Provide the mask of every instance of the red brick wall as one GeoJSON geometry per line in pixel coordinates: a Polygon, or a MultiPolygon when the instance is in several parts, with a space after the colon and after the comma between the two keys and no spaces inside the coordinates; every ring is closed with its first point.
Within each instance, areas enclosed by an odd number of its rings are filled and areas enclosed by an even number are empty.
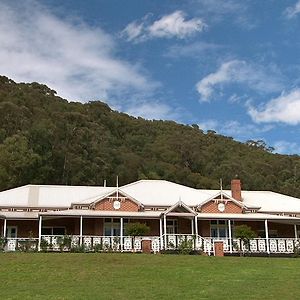
{"type": "MultiPolygon", "coordinates": [[[[117,210],[119,211],[132,211],[136,212],[139,211],[139,207],[136,203],[131,200],[127,198],[125,199],[120,200],[121,204],[120,209],[117,210]]],[[[113,204],[114,200],[113,199],[105,198],[97,203],[95,206],[95,210],[104,210],[115,211],[113,204]]]]}
{"type": "Polygon", "coordinates": [[[3,234],[4,220],[2,219],[0,219],[0,231],[1,229],[0,236],[4,235],[3,234]]]}
{"type": "Polygon", "coordinates": [[[198,220],[198,234],[204,237],[209,237],[210,235],[210,221],[206,220],[198,220]]]}
{"type": "MultiPolygon", "coordinates": [[[[218,203],[212,200],[212,201],[209,202],[205,204],[201,207],[201,212],[206,213],[222,213],[218,209],[218,203]]],[[[228,201],[226,205],[225,203],[225,209],[223,213],[238,213],[242,213],[242,208],[233,202],[232,201],[228,201]]]]}

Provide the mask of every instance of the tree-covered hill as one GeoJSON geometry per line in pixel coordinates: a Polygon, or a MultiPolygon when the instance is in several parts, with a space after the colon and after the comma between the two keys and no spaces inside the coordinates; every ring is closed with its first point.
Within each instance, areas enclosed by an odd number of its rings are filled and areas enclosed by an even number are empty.
{"type": "Polygon", "coordinates": [[[170,121],[150,121],[129,116],[112,110],[102,102],[79,103],[69,102],[56,96],[54,91],[46,86],[37,83],[25,84],[18,84],[2,75],[0,83],[0,189],[2,190],[30,183],[41,184],[92,185],[102,185],[105,179],[109,185],[114,185],[118,174],[121,185],[140,179],[164,179],[199,188],[218,188],[221,177],[225,187],[229,187],[230,180],[237,175],[242,179],[244,189],[263,189],[276,191],[300,197],[300,159],[297,155],[292,156],[273,154],[261,143],[251,143],[245,144],[235,141],[231,138],[219,135],[212,131],[205,134],[197,125],[183,125],[170,121]]]}

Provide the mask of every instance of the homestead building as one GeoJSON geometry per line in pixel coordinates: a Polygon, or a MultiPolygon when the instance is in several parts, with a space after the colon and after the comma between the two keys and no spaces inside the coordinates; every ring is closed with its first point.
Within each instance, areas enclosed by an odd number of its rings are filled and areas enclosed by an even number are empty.
{"type": "Polygon", "coordinates": [[[254,253],[293,253],[295,245],[299,242],[300,224],[300,199],[268,191],[245,191],[241,189],[241,183],[238,178],[231,181],[231,190],[214,190],[196,189],[162,180],[142,180],[119,187],[81,186],[28,185],[0,192],[0,222],[1,234],[7,241],[5,251],[13,251],[18,249],[19,244],[29,239],[36,240],[39,250],[43,239],[52,245],[52,250],[58,249],[58,237],[68,235],[72,238],[72,245],[84,245],[87,250],[99,245],[118,251],[142,251],[142,240],[149,240],[151,251],[156,252],[167,249],[177,249],[183,240],[193,240],[193,247],[213,255],[215,241],[222,241],[225,253],[233,253],[239,251],[239,245],[234,235],[235,227],[242,224],[248,225],[256,232],[257,238],[250,241],[250,251],[254,253]],[[126,236],[126,225],[133,222],[145,223],[151,228],[147,237],[132,237],[126,236]]]}

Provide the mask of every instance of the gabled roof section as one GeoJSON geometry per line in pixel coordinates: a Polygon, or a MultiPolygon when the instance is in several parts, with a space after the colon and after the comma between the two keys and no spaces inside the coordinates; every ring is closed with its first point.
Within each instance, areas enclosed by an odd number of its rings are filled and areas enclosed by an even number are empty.
{"type": "Polygon", "coordinates": [[[143,204],[130,195],[126,193],[118,188],[113,188],[115,189],[111,190],[107,193],[100,196],[90,198],[85,200],[85,201],[78,203],[73,203],[74,206],[74,204],[79,205],[85,205],[83,204],[90,205],[94,205],[98,203],[103,200],[112,196],[118,192],[119,196],[119,197],[123,197],[127,198],[138,205],[139,206],[143,207],[143,204]]]}
{"type": "MultiPolygon", "coordinates": [[[[198,214],[194,211],[188,206],[180,200],[179,201],[165,211],[164,214],[166,215],[172,212],[175,212],[177,208],[179,208],[187,213],[190,213],[194,215],[196,215],[198,214]]],[[[180,211],[179,212],[180,214],[180,211]]]]}
{"type": "Polygon", "coordinates": [[[243,208],[250,209],[244,203],[233,198],[226,193],[222,190],[220,191],[203,202],[199,203],[200,204],[196,207],[198,208],[202,207],[202,206],[211,201],[216,200],[230,201],[234,203],[240,207],[243,208]]]}
{"type": "Polygon", "coordinates": [[[205,200],[211,196],[211,193],[204,191],[200,191],[196,189],[165,180],[140,180],[121,187],[120,190],[130,195],[134,198],[137,199],[146,206],[171,206],[178,202],[178,199],[180,199],[190,207],[197,206],[200,202],[205,200]]]}
{"type": "Polygon", "coordinates": [[[0,206],[5,207],[20,207],[27,208],[25,207],[48,208],[70,208],[72,203],[83,202],[87,199],[101,195],[102,195],[115,188],[108,187],[94,186],[74,186],[52,185],[26,185],[20,187],[0,192],[0,206]]]}

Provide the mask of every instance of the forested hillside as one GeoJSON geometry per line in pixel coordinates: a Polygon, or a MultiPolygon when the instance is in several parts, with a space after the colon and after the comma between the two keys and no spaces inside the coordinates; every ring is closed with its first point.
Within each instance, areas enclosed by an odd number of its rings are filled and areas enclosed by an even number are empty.
{"type": "Polygon", "coordinates": [[[105,178],[109,185],[115,185],[117,174],[121,185],[140,179],[164,179],[199,188],[218,188],[221,177],[225,187],[229,187],[230,180],[237,175],[242,179],[244,189],[263,189],[276,191],[300,197],[300,159],[297,155],[292,156],[272,154],[260,143],[251,143],[245,144],[235,141],[231,138],[219,135],[212,131],[205,134],[197,125],[183,125],[168,121],[150,121],[129,116],[112,110],[105,104],[101,102],[80,103],[68,102],[56,96],[54,91],[44,85],[35,83],[27,84],[18,84],[5,77],[0,77],[0,189],[2,190],[30,183],[41,184],[90,185],[102,185],[105,178]]]}

